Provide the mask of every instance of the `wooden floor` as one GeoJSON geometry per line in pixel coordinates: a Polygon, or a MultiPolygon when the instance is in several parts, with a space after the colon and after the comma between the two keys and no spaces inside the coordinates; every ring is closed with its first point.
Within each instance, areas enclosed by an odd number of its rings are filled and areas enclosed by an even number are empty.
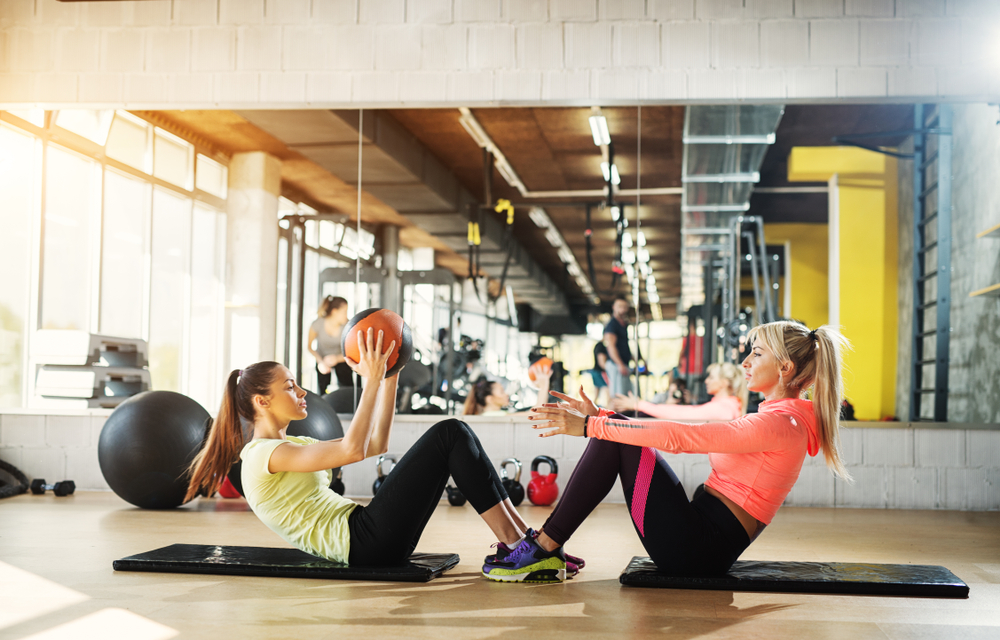
{"type": "MultiPolygon", "coordinates": [[[[968,600],[767,594],[622,588],[616,578],[632,556],[644,554],[623,505],[602,505],[567,547],[588,561],[580,576],[562,585],[508,585],[489,582],[479,575],[479,564],[493,540],[471,507],[454,508],[442,502],[417,550],[460,553],[461,565],[427,585],[113,572],[113,559],[175,543],[283,546],[283,542],[259,523],[242,501],[202,500],[193,506],[164,513],[134,509],[110,493],[82,493],[66,498],[26,495],[0,501],[0,638],[147,640],[174,637],[217,640],[271,638],[317,639],[369,638],[594,638],[658,636],[671,638],[978,639],[1000,639],[1000,512],[983,513],[785,508],[743,558],[752,559],[938,564],[948,567],[972,587],[968,600]]],[[[530,525],[540,526],[549,509],[530,506],[522,510],[530,525]]]]}

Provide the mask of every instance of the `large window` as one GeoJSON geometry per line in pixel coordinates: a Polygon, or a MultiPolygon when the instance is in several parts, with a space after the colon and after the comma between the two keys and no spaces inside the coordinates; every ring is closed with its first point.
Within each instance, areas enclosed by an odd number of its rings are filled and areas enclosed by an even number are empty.
{"type": "Polygon", "coordinates": [[[173,390],[192,396],[212,411],[218,403],[218,382],[221,378],[222,321],[227,167],[223,159],[209,157],[210,153],[128,112],[66,110],[57,112],[32,111],[0,112],[0,268],[6,284],[0,288],[0,408],[30,405],[33,391],[30,345],[34,329],[72,329],[149,341],[153,388],[173,390]]]}

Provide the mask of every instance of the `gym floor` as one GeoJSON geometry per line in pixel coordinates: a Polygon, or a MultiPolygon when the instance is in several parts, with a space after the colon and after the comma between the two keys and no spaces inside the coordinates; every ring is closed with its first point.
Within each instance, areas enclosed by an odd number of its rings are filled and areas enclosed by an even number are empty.
{"type": "MultiPolygon", "coordinates": [[[[286,546],[259,522],[241,500],[202,500],[179,510],[161,512],[136,510],[111,493],[79,492],[69,497],[24,495],[0,501],[0,639],[26,638],[52,640],[88,638],[146,640],[175,637],[210,640],[276,638],[315,640],[351,637],[435,638],[594,637],[751,638],[940,639],[986,640],[1000,637],[1000,512],[962,512],[785,508],[744,556],[753,559],[934,564],[945,565],[971,586],[968,600],[858,596],[771,594],[623,588],[617,577],[632,556],[644,554],[623,505],[604,505],[587,521],[567,548],[588,561],[581,575],[561,585],[504,585],[482,579],[478,565],[494,540],[471,507],[454,508],[442,501],[417,550],[460,553],[463,562],[439,579],[419,584],[114,572],[112,560],[174,543],[286,546]]],[[[530,525],[539,526],[550,509],[530,506],[522,510],[530,525]]]]}

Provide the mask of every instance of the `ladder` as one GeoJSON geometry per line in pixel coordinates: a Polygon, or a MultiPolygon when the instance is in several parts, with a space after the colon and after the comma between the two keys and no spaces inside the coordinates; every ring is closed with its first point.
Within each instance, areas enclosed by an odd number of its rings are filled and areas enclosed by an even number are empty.
{"type": "Polygon", "coordinates": [[[952,108],[948,104],[930,105],[916,104],[915,109],[913,203],[914,207],[913,260],[913,311],[910,421],[947,422],[951,285],[951,238],[952,108]],[[927,395],[932,397],[932,404],[923,403],[927,395]]]}

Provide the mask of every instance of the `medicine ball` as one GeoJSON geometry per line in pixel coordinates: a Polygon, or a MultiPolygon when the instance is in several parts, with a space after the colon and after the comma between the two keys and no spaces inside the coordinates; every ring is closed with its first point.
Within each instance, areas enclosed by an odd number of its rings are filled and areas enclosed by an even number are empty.
{"type": "Polygon", "coordinates": [[[99,465],[106,482],[119,497],[136,506],[148,509],[163,509],[174,508],[182,504],[188,487],[186,471],[201,447],[206,435],[210,415],[198,402],[184,395],[169,391],[146,391],[129,398],[118,406],[107,419],[101,431],[98,446],[99,465]]]}
{"type": "Polygon", "coordinates": [[[528,370],[528,377],[531,382],[536,382],[536,378],[541,374],[544,368],[552,368],[554,364],[553,360],[545,356],[543,356],[530,366],[528,370]]]}
{"type": "Polygon", "coordinates": [[[388,357],[386,378],[394,376],[409,360],[413,351],[412,339],[410,329],[399,315],[387,309],[371,308],[358,314],[349,321],[342,331],[342,348],[344,355],[355,362],[359,362],[358,331],[367,332],[368,327],[373,329],[376,343],[379,330],[383,331],[383,348],[387,349],[390,343],[395,340],[395,352],[388,357]]]}
{"type": "MultiPolygon", "coordinates": [[[[286,431],[286,435],[311,437],[321,441],[342,438],[344,434],[342,426],[337,413],[321,396],[306,390],[307,418],[290,422],[286,431]]],[[[243,496],[241,476],[242,461],[238,460],[231,468],[227,476],[234,488],[243,496]]],[[[242,425],[247,436],[252,438],[252,425],[248,423],[242,425]]],[[[330,485],[334,485],[340,467],[332,469],[334,481],[330,485]]],[[[241,417],[241,423],[245,421],[241,417]]]]}

